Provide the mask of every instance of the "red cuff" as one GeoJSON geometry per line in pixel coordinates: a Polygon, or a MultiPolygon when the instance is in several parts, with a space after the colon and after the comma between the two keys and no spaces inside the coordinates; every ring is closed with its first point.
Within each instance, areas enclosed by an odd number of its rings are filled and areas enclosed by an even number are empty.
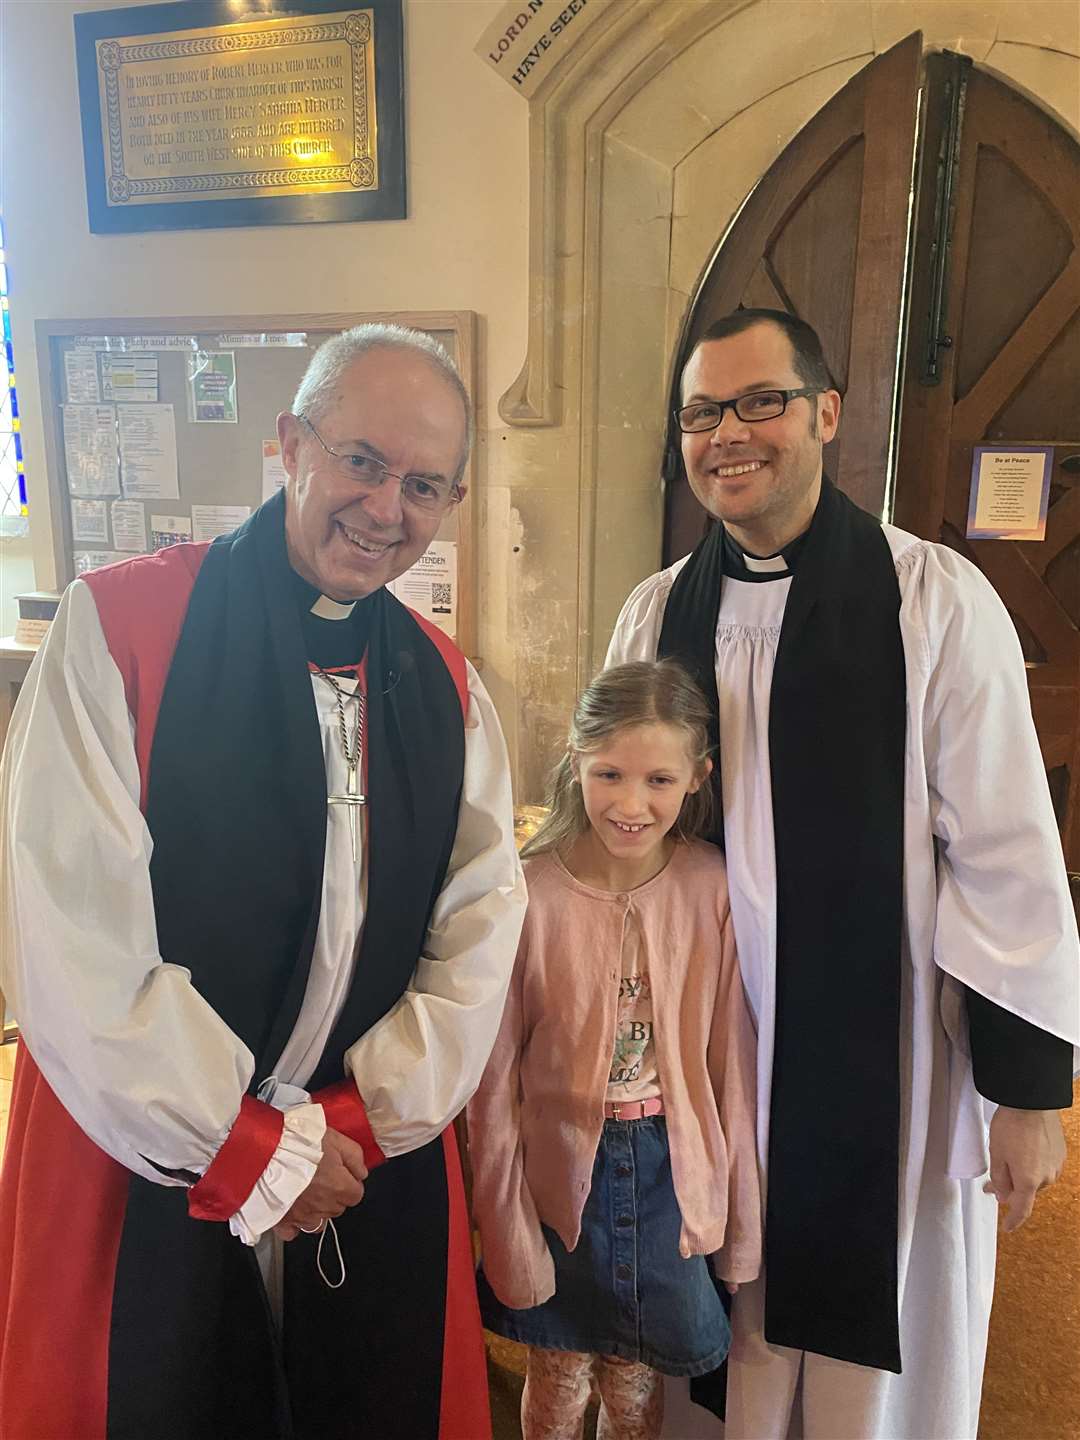
{"type": "Polygon", "coordinates": [[[355,1084],[350,1078],[324,1088],[311,1096],[312,1101],[323,1106],[328,1126],[347,1136],[362,1147],[365,1163],[369,1171],[386,1161],[386,1157],[375,1140],[363,1102],[355,1084]]]}
{"type": "Polygon", "coordinates": [[[279,1144],[284,1122],[284,1112],[246,1095],[242,1099],[240,1112],[229,1134],[201,1179],[189,1192],[188,1207],[190,1217],[202,1220],[225,1221],[238,1211],[249,1197],[279,1144]]]}

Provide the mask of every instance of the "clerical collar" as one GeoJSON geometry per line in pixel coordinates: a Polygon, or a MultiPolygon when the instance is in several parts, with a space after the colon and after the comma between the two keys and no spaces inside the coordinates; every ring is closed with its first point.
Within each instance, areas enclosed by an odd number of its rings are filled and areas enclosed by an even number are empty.
{"type": "Polygon", "coordinates": [[[789,573],[789,568],[782,552],[767,558],[758,558],[744,551],[742,555],[743,564],[752,572],[763,574],[776,573],[789,573]]]}
{"type": "Polygon", "coordinates": [[[294,571],[290,571],[308,661],[323,670],[358,665],[366,649],[372,614],[371,597],[349,603],[337,602],[321,594],[319,590],[294,571]]]}
{"type": "Polygon", "coordinates": [[[723,531],[723,573],[730,578],[754,583],[789,578],[796,567],[797,560],[807,537],[807,531],[772,556],[762,557],[755,556],[743,550],[725,527],[723,531]]]}
{"type": "Polygon", "coordinates": [[[310,609],[310,613],[318,618],[333,621],[346,620],[350,618],[357,602],[355,601],[344,603],[336,601],[326,595],[320,594],[310,609]]]}

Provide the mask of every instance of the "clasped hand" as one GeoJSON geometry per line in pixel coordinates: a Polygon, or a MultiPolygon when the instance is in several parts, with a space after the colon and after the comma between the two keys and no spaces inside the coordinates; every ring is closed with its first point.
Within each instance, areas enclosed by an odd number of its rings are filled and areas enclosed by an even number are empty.
{"type": "Polygon", "coordinates": [[[283,1240],[290,1241],[302,1231],[312,1232],[320,1228],[327,1219],[339,1216],[348,1208],[360,1202],[368,1173],[361,1146],[341,1133],[328,1128],[323,1139],[322,1156],[310,1183],[273,1231],[283,1240]]]}
{"type": "Polygon", "coordinates": [[[1055,1182],[1061,1173],[1065,1158],[1065,1145],[1060,1116],[1056,1111],[1019,1110],[1001,1106],[993,1116],[989,1132],[990,1177],[983,1187],[985,1193],[993,1194],[1001,1205],[1006,1206],[1005,1231],[1015,1230],[1030,1217],[1037,1192],[1055,1182]]]}

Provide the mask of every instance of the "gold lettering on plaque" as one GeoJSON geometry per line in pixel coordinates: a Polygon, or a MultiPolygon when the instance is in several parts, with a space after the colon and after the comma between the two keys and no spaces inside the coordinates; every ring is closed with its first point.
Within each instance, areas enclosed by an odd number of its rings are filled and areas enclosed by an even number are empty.
{"type": "Polygon", "coordinates": [[[294,19],[257,21],[167,33],[98,40],[97,52],[107,198],[110,206],[378,190],[374,16],[369,10],[335,12],[300,22],[294,19]]]}

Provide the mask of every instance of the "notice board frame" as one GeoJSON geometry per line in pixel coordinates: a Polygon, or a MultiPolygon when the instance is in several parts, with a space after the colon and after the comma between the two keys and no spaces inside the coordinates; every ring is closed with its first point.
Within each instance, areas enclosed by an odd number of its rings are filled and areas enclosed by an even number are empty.
{"type": "MultiPolygon", "coordinates": [[[[196,336],[212,341],[216,335],[305,333],[310,343],[301,353],[306,361],[320,342],[355,325],[383,321],[426,332],[440,341],[451,354],[476,412],[478,395],[477,316],[473,311],[371,311],[285,314],[54,319],[38,320],[35,329],[45,448],[45,468],[52,520],[51,537],[58,591],[75,578],[74,545],[64,449],[62,407],[66,398],[63,354],[79,337],[196,336]]],[[[457,541],[457,645],[471,660],[477,660],[477,456],[474,442],[463,475],[467,495],[445,521],[438,538],[457,541]]],[[[227,441],[234,431],[233,425],[193,424],[177,412],[177,446],[182,498],[142,502],[163,512],[193,503],[184,497],[185,432],[196,430],[200,441],[210,445],[216,435],[227,441]]],[[[244,503],[244,498],[223,478],[220,494],[199,497],[195,503],[244,503]]],[[[274,414],[290,406],[293,391],[286,388],[270,397],[274,414]]],[[[238,363],[237,386],[241,414],[250,397],[245,397],[243,365],[238,363]]],[[[276,356],[289,353],[288,347],[267,349],[276,356]]],[[[237,348],[237,357],[259,352],[237,348]]]]}

